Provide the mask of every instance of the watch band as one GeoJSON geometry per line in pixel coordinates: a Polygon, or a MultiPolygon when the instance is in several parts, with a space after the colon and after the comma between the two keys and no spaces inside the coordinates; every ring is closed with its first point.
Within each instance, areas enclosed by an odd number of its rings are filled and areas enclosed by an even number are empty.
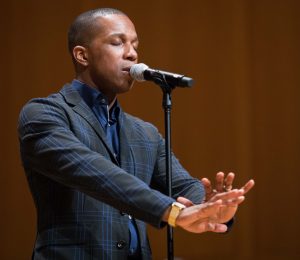
{"type": "Polygon", "coordinates": [[[184,205],[178,202],[173,202],[172,204],[170,213],[168,219],[168,224],[173,227],[176,227],[176,220],[181,210],[182,210],[186,207],[184,205]]]}

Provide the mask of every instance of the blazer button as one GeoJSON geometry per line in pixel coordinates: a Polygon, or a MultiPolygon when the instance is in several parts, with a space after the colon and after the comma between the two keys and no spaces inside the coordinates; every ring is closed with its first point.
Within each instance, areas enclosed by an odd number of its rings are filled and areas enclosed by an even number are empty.
{"type": "Polygon", "coordinates": [[[126,246],[126,242],[123,240],[121,240],[117,242],[117,247],[118,249],[122,249],[126,246]]]}

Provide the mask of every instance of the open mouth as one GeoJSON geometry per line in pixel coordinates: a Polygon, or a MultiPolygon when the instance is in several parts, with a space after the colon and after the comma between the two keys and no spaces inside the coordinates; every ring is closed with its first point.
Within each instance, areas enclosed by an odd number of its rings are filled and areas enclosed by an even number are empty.
{"type": "Polygon", "coordinates": [[[129,73],[130,71],[130,67],[126,67],[121,70],[124,72],[125,72],[129,73]]]}

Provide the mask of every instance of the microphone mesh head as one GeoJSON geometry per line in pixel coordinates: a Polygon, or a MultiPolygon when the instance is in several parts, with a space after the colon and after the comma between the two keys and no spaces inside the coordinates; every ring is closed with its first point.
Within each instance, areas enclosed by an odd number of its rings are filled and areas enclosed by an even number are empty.
{"type": "Polygon", "coordinates": [[[138,81],[145,81],[144,76],[143,74],[145,70],[149,68],[148,66],[143,63],[141,63],[133,65],[130,69],[130,76],[134,79],[138,81]]]}

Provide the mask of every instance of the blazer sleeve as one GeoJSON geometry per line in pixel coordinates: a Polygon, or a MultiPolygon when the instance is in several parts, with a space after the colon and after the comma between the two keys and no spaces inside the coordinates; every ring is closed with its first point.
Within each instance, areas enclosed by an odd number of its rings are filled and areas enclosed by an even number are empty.
{"type": "MultiPolygon", "coordinates": [[[[172,159],[172,197],[175,199],[180,196],[186,197],[190,200],[195,204],[199,204],[203,202],[205,195],[205,191],[203,185],[200,180],[194,178],[185,170],[176,157],[172,151],[171,157],[172,159]]],[[[165,152],[165,141],[160,134],[158,153],[154,176],[153,179],[153,183],[152,187],[155,187],[162,192],[166,194],[166,184],[165,157],[166,159],[165,152]]]]}
{"type": "MultiPolygon", "coordinates": [[[[86,146],[73,134],[68,124],[68,115],[60,103],[50,98],[45,99],[36,99],[25,105],[20,114],[18,127],[21,153],[25,171],[34,174],[41,174],[55,181],[71,188],[76,189],[98,200],[108,204],[120,210],[133,215],[137,218],[149,223],[157,227],[162,226],[161,219],[166,208],[175,200],[150,187],[142,181],[126,172],[106,158],[98,153],[91,150],[86,146]]],[[[180,186],[179,183],[181,177],[175,177],[176,186],[180,186]]]]}

